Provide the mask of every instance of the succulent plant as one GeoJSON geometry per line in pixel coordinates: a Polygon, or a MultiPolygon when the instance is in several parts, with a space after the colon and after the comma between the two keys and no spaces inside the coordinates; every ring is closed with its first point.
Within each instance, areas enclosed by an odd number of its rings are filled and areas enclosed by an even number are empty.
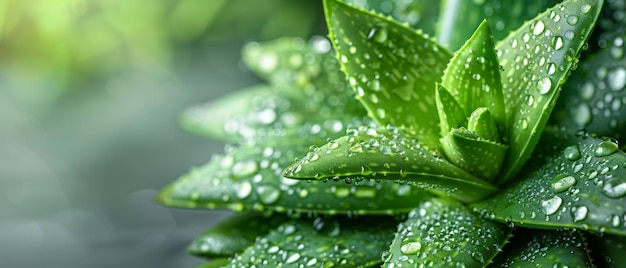
{"type": "Polygon", "coordinates": [[[625,7],[622,1],[582,0],[550,1],[444,1],[438,6],[426,1],[388,1],[324,0],[324,7],[330,38],[314,37],[308,42],[294,37],[246,45],[242,51],[245,64],[268,83],[239,91],[208,104],[192,108],[183,115],[182,126],[190,132],[231,142],[224,154],[216,155],[205,165],[191,170],[162,191],[157,199],[167,206],[203,209],[231,209],[235,214],[213,227],[191,244],[190,253],[210,259],[204,267],[441,267],[618,267],[626,265],[626,155],[618,146],[626,120],[621,108],[626,102],[626,61],[624,57],[625,7]]]}

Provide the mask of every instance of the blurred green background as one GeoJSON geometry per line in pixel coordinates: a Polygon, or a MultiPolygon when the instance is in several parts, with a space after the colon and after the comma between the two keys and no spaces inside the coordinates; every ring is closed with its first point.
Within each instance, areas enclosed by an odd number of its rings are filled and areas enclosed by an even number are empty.
{"type": "Polygon", "coordinates": [[[163,208],[152,201],[158,190],[185,172],[191,166],[205,163],[213,153],[221,152],[224,144],[186,134],[178,129],[178,117],[185,108],[215,98],[227,92],[260,82],[240,64],[240,48],[245,42],[269,40],[283,36],[308,37],[325,33],[320,1],[314,0],[131,0],[0,0],[0,261],[4,267],[193,267],[203,261],[184,253],[184,247],[210,224],[223,217],[225,212],[193,211],[163,208]]]}

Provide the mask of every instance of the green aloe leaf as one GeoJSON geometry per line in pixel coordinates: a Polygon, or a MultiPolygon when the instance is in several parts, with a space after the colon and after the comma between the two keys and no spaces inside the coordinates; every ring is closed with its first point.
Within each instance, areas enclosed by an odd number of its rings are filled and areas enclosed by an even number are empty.
{"type": "Polygon", "coordinates": [[[505,247],[503,253],[497,256],[494,262],[495,267],[594,267],[590,258],[585,240],[581,233],[568,231],[540,231],[525,232],[516,235],[510,244],[505,247]]]}
{"type": "Polygon", "coordinates": [[[316,179],[320,180],[332,178],[388,180],[406,182],[443,192],[465,202],[474,202],[496,192],[497,188],[487,182],[477,178],[442,158],[437,152],[424,146],[417,140],[410,137],[403,131],[391,126],[384,129],[379,129],[363,127],[356,129],[349,130],[348,135],[332,141],[309,152],[307,156],[286,169],[284,175],[291,178],[302,179],[316,179]]]}
{"type": "Polygon", "coordinates": [[[451,132],[441,139],[442,148],[446,156],[451,162],[478,177],[490,181],[497,175],[506,154],[508,146],[484,139],[476,135],[476,132],[471,132],[465,129],[453,129],[451,132]]]}
{"type": "Polygon", "coordinates": [[[591,253],[595,264],[599,267],[626,267],[626,251],[626,236],[620,236],[605,235],[601,236],[589,236],[590,244],[592,249],[591,253]]]}
{"type": "Polygon", "coordinates": [[[373,180],[367,180],[352,184],[332,180],[327,182],[317,181],[310,182],[290,179],[280,176],[283,169],[299,155],[306,153],[306,148],[283,147],[255,145],[229,149],[225,155],[215,155],[211,161],[202,167],[195,168],[164,189],[157,198],[160,202],[169,206],[189,208],[227,208],[235,211],[250,210],[273,211],[292,213],[359,214],[393,214],[409,212],[414,203],[422,200],[429,195],[421,190],[391,182],[377,182],[373,180]]]}
{"type": "Polygon", "coordinates": [[[599,14],[603,1],[599,0],[570,0],[556,6],[539,15],[532,20],[525,23],[519,29],[497,44],[496,48],[498,52],[500,63],[503,67],[503,91],[507,110],[509,134],[508,143],[510,147],[500,180],[500,185],[510,181],[518,172],[530,156],[536,145],[559,94],[561,85],[564,81],[571,67],[577,62],[577,58],[591,31],[599,14]]]}
{"type": "Polygon", "coordinates": [[[439,10],[439,5],[433,3],[429,1],[415,0],[393,1],[367,0],[345,0],[344,2],[356,7],[376,12],[385,15],[393,17],[393,19],[399,22],[407,23],[414,29],[420,29],[430,35],[435,35],[435,26],[438,18],[439,10]]]}
{"type": "Polygon", "coordinates": [[[388,253],[383,256],[386,267],[416,267],[417,263],[427,266],[429,263],[447,267],[485,267],[501,249],[509,238],[512,229],[504,225],[484,219],[473,213],[462,204],[450,199],[442,199],[434,198],[420,204],[410,212],[407,220],[401,223],[388,253]]]}
{"type": "Polygon", "coordinates": [[[375,267],[381,264],[381,255],[393,238],[396,223],[393,219],[385,218],[377,218],[359,217],[358,219],[338,218],[316,218],[312,220],[296,220],[285,223],[267,235],[259,238],[253,246],[247,249],[241,254],[231,259],[231,263],[227,267],[375,267]]]}
{"type": "Polygon", "coordinates": [[[626,235],[626,221],[623,217],[626,212],[626,154],[618,150],[617,144],[611,141],[587,136],[566,135],[565,132],[553,131],[545,131],[537,156],[528,166],[528,172],[522,175],[518,182],[493,197],[474,205],[477,211],[493,219],[517,225],[541,228],[576,228],[594,232],[626,235]]]}
{"type": "Polygon", "coordinates": [[[435,95],[435,83],[439,82],[447,63],[451,57],[449,52],[430,39],[410,28],[399,24],[391,19],[350,6],[337,0],[325,0],[326,17],[331,39],[342,67],[349,79],[349,83],[356,92],[358,100],[365,106],[370,116],[381,125],[390,124],[414,128],[421,142],[436,149],[439,135],[435,95]]]}
{"type": "Polygon", "coordinates": [[[484,107],[481,107],[474,110],[470,116],[467,128],[471,131],[475,132],[478,136],[489,141],[500,142],[500,138],[496,124],[493,119],[488,109],[484,107]]]}
{"type": "Polygon", "coordinates": [[[583,128],[587,131],[603,136],[610,136],[626,142],[626,112],[623,111],[624,101],[626,97],[626,59],[624,55],[624,41],[626,37],[626,33],[623,28],[621,32],[611,33],[611,36],[606,38],[607,46],[599,50],[582,63],[578,69],[573,72],[572,77],[563,85],[563,93],[558,102],[551,120],[553,123],[572,128],[583,128]]]}
{"type": "Polygon", "coordinates": [[[230,257],[242,251],[253,243],[256,237],[266,235],[271,230],[277,227],[283,222],[287,220],[286,216],[278,214],[270,216],[266,216],[256,213],[246,213],[244,214],[236,214],[232,215],[213,226],[192,242],[188,247],[188,252],[196,256],[209,257],[230,257]]]}
{"type": "Polygon", "coordinates": [[[494,47],[491,31],[487,23],[483,21],[476,31],[463,47],[455,54],[445,71],[443,78],[442,84],[454,97],[462,108],[465,113],[465,117],[469,117],[471,112],[480,107],[484,107],[488,108],[502,135],[506,133],[505,129],[507,124],[504,103],[504,98],[502,94],[502,86],[498,59],[494,47]]]}
{"type": "Polygon", "coordinates": [[[274,135],[298,137],[298,143],[313,135],[325,142],[324,132],[336,132],[343,128],[342,124],[365,116],[366,112],[360,104],[353,101],[354,93],[347,85],[344,75],[339,71],[339,65],[332,54],[317,47],[325,47],[330,50],[330,43],[321,37],[311,40],[310,44],[305,44],[303,40],[295,38],[285,38],[263,43],[249,43],[244,49],[244,58],[252,70],[257,68],[257,73],[271,82],[271,86],[256,86],[236,92],[211,102],[187,110],[180,121],[183,128],[195,134],[217,138],[233,142],[241,141],[252,142],[274,135]],[[273,62],[271,70],[264,73],[266,61],[273,62]],[[303,128],[307,128],[308,134],[304,133],[303,128]]]}
{"type": "Polygon", "coordinates": [[[441,137],[445,136],[453,129],[467,126],[467,117],[466,113],[453,96],[441,85],[437,84],[436,98],[436,102],[439,115],[441,132],[441,137]]]}
{"type": "Polygon", "coordinates": [[[512,31],[518,28],[523,22],[531,19],[540,12],[560,1],[556,0],[526,1],[515,1],[487,0],[467,1],[449,0],[445,0],[440,4],[442,5],[437,27],[437,38],[440,43],[446,45],[453,51],[461,47],[483,20],[487,20],[496,40],[500,40],[504,38],[512,31]]]}

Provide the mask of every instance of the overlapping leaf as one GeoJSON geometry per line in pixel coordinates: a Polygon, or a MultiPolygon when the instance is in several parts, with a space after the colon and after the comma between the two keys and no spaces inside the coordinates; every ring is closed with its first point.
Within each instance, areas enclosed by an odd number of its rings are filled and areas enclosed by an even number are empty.
{"type": "Polygon", "coordinates": [[[485,267],[501,249],[508,240],[511,230],[505,225],[484,219],[473,213],[462,204],[450,199],[439,199],[435,198],[422,203],[409,213],[409,218],[398,226],[398,231],[388,252],[384,257],[385,265],[389,267],[415,267],[419,264],[426,266],[434,264],[439,267],[485,267]]]}
{"type": "Polygon", "coordinates": [[[197,256],[216,258],[214,257],[230,257],[242,251],[253,243],[256,237],[266,235],[270,230],[274,229],[287,220],[286,215],[276,214],[270,216],[266,216],[256,213],[247,213],[243,214],[237,214],[231,215],[217,224],[213,226],[192,242],[188,247],[188,252],[197,256]]]}
{"type": "Polygon", "coordinates": [[[444,0],[442,4],[441,12],[437,27],[437,38],[440,43],[446,45],[453,51],[461,47],[464,43],[472,34],[474,30],[485,18],[487,20],[496,40],[500,40],[504,38],[512,31],[516,30],[524,21],[532,19],[535,15],[561,1],[557,0],[525,1],[512,1],[492,0],[470,1],[444,0]]]}
{"type": "Polygon", "coordinates": [[[534,149],[560,92],[560,86],[564,81],[572,65],[576,63],[579,54],[593,28],[603,2],[598,0],[572,0],[556,6],[541,14],[532,20],[525,23],[517,30],[496,45],[500,62],[503,67],[503,90],[507,112],[510,137],[508,141],[510,146],[499,184],[504,184],[514,178],[534,149]]]}
{"type": "Polygon", "coordinates": [[[292,178],[305,179],[318,179],[339,178],[360,179],[360,178],[408,182],[423,187],[445,193],[465,202],[473,202],[496,192],[497,188],[457,167],[446,160],[435,151],[423,146],[416,140],[407,135],[405,131],[389,126],[384,129],[379,129],[363,127],[350,130],[348,135],[332,141],[312,151],[305,157],[285,170],[285,176],[292,178]]]}
{"type": "Polygon", "coordinates": [[[495,267],[593,267],[591,258],[589,257],[586,243],[581,233],[575,232],[534,231],[530,232],[524,232],[515,236],[511,244],[507,245],[504,249],[504,253],[499,255],[494,262],[495,267]]]}
{"type": "Polygon", "coordinates": [[[474,206],[482,214],[497,220],[521,226],[558,229],[563,228],[576,228],[594,232],[626,235],[626,179],[626,154],[618,150],[617,144],[607,140],[584,136],[567,135],[562,131],[545,131],[541,145],[532,162],[528,166],[528,172],[521,177],[519,181],[502,192],[474,206]]]}
{"type": "Polygon", "coordinates": [[[159,201],[169,206],[191,208],[227,208],[237,211],[247,209],[299,213],[316,212],[328,214],[395,214],[409,211],[415,203],[428,196],[424,191],[391,182],[379,182],[368,180],[347,184],[343,181],[314,181],[310,182],[288,179],[281,176],[282,169],[307,149],[290,146],[286,148],[276,147],[246,146],[229,150],[226,155],[217,155],[206,165],[193,169],[163,190],[158,197],[159,201]]]}
{"type": "Polygon", "coordinates": [[[381,261],[380,256],[392,240],[395,229],[395,220],[388,218],[373,218],[361,217],[357,219],[337,218],[317,218],[313,220],[296,220],[285,223],[267,235],[259,238],[256,243],[241,254],[233,258],[227,267],[373,267],[380,266],[381,261]]]}
{"type": "Polygon", "coordinates": [[[341,65],[357,95],[357,99],[365,106],[371,116],[381,125],[391,124],[415,129],[420,141],[432,148],[437,148],[439,131],[435,100],[435,83],[441,81],[441,76],[451,56],[449,52],[421,34],[390,19],[348,5],[337,0],[327,0],[325,2],[326,17],[332,42],[337,52],[341,65]]]}
{"type": "Polygon", "coordinates": [[[626,251],[626,236],[620,236],[604,235],[602,236],[590,236],[589,243],[592,249],[591,253],[595,264],[599,267],[626,267],[626,251]]]}

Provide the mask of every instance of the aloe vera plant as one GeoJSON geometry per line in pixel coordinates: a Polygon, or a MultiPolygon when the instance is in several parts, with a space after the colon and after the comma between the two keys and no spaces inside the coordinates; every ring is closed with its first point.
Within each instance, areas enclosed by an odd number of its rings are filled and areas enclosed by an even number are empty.
{"type": "Polygon", "coordinates": [[[623,51],[626,34],[625,7],[621,1],[583,0],[547,1],[444,1],[437,7],[429,1],[386,1],[324,0],[324,6],[330,41],[318,36],[307,42],[295,37],[261,43],[251,42],[242,49],[245,64],[268,83],[245,89],[208,104],[192,108],[183,115],[182,126],[190,132],[231,142],[224,154],[216,155],[204,166],[194,168],[160,192],[157,200],[168,206],[203,209],[231,209],[236,214],[210,229],[190,245],[190,253],[210,259],[203,267],[423,267],[430,266],[477,267],[625,267],[626,261],[626,155],[618,146],[626,120],[620,106],[626,104],[626,62],[623,51]]]}

